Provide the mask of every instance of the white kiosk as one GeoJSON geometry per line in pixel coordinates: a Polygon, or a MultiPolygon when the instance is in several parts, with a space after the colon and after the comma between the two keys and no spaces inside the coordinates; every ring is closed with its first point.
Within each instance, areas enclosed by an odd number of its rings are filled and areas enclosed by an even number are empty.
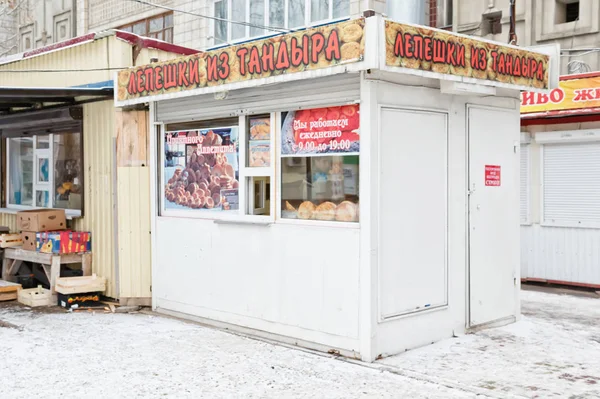
{"type": "Polygon", "coordinates": [[[154,176],[152,189],[153,309],[271,339],[371,361],[480,327],[514,322],[519,316],[519,90],[546,91],[553,75],[548,55],[430,28],[396,23],[373,15],[121,71],[116,79],[116,105],[124,108],[148,102],[156,132],[150,143],[154,176]]]}

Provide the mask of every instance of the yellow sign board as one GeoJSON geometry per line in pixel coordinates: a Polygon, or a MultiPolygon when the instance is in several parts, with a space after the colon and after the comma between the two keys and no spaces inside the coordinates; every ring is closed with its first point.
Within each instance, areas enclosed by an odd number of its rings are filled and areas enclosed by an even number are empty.
{"type": "Polygon", "coordinates": [[[567,79],[559,81],[559,87],[554,89],[547,94],[542,93],[524,92],[521,95],[521,114],[553,111],[570,110],[600,107],[600,76],[589,77],[567,79]]]}

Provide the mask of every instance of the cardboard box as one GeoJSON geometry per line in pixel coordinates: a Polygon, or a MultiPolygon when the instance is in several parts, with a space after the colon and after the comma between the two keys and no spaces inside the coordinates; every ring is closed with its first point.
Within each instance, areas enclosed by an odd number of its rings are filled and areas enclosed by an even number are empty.
{"type": "Polygon", "coordinates": [[[64,294],[58,293],[58,306],[68,309],[74,309],[90,307],[98,307],[103,305],[100,302],[101,298],[99,293],[92,293],[64,294]]]}
{"type": "Polygon", "coordinates": [[[23,243],[22,248],[22,249],[32,251],[36,251],[36,232],[22,231],[21,234],[21,238],[23,243]]]}
{"type": "Polygon", "coordinates": [[[58,254],[74,253],[91,252],[91,232],[54,231],[52,232],[36,232],[36,249],[38,252],[58,254]]]}
{"type": "Polygon", "coordinates": [[[22,211],[17,213],[17,228],[22,231],[36,232],[62,230],[66,229],[66,215],[64,209],[37,209],[39,210],[22,211]]]}

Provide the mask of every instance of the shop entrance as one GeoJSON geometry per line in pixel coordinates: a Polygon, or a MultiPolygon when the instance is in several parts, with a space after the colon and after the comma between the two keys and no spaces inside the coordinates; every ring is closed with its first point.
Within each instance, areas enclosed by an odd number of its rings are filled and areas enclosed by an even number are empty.
{"type": "Polygon", "coordinates": [[[476,326],[496,321],[514,315],[515,299],[514,291],[517,277],[515,273],[519,260],[518,248],[519,232],[518,210],[518,141],[514,143],[519,127],[514,110],[468,106],[468,136],[469,158],[468,183],[469,195],[469,249],[468,253],[469,265],[469,326],[476,326]]]}

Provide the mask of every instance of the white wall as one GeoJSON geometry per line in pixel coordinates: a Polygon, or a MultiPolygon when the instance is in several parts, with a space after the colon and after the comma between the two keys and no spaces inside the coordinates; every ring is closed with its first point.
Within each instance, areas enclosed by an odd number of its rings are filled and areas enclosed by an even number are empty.
{"type": "Polygon", "coordinates": [[[156,226],[157,258],[155,262],[156,272],[153,283],[157,307],[273,333],[358,352],[359,229],[329,227],[288,225],[279,223],[269,226],[217,224],[207,220],[159,217],[156,226]]]}
{"type": "MultiPolygon", "coordinates": [[[[371,311],[372,341],[369,361],[379,356],[387,356],[466,332],[468,306],[467,267],[467,185],[466,104],[479,104],[518,110],[518,92],[499,91],[499,97],[469,97],[441,95],[438,88],[429,88],[436,85],[435,81],[383,74],[381,78],[410,84],[411,87],[382,82],[365,83],[376,88],[377,104],[405,108],[425,109],[448,113],[449,134],[448,139],[448,202],[447,305],[436,309],[421,311],[395,318],[382,320],[382,310],[378,303],[381,295],[379,278],[382,266],[381,250],[376,239],[371,240],[373,270],[371,286],[373,290],[371,297],[372,303],[371,311]]],[[[504,294],[515,299],[514,313],[515,319],[520,312],[517,285],[508,288],[504,294]]],[[[377,219],[387,217],[376,210],[371,210],[371,233],[374,238],[378,227],[377,219]]],[[[427,190],[416,186],[406,187],[406,195],[426,195],[427,190]]],[[[374,143],[381,139],[382,133],[376,122],[372,124],[374,143]]],[[[420,278],[418,272],[411,274],[409,269],[405,276],[408,280],[420,278]]],[[[377,161],[373,166],[372,176],[381,176],[377,161]]],[[[379,193],[377,185],[385,183],[382,179],[378,184],[377,179],[373,182],[372,191],[379,193]]],[[[379,149],[374,145],[371,149],[371,156],[377,159],[379,149]]],[[[519,266],[516,261],[514,265],[505,264],[509,268],[517,272],[519,266]]],[[[422,251],[428,251],[427,243],[422,243],[422,251]]],[[[398,263],[406,260],[398,253],[398,263]]],[[[514,258],[518,258],[518,248],[514,247],[515,254],[514,258]]],[[[412,133],[418,135],[424,132],[416,130],[412,133]]],[[[422,279],[415,282],[417,284],[424,283],[422,279]]],[[[393,234],[393,230],[381,233],[393,234]]],[[[385,142],[380,142],[378,146],[384,146],[385,142]]],[[[402,157],[401,148],[398,155],[402,157]]]]}

